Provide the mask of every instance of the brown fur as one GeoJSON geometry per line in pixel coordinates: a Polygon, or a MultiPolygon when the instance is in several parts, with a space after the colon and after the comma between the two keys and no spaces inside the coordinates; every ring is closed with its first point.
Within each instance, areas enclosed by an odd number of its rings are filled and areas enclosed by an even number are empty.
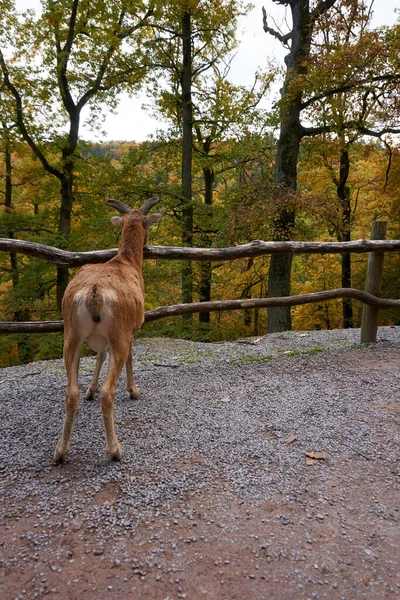
{"type": "Polygon", "coordinates": [[[148,243],[150,225],[158,221],[164,216],[158,213],[148,216],[139,210],[133,210],[125,214],[123,218],[114,218],[112,222],[122,226],[122,231],[118,254],[105,264],[86,265],[81,268],[69,284],[64,295],[62,306],[64,321],[64,359],[67,375],[66,407],[63,430],[55,450],[54,459],[57,463],[65,459],[68,450],[73,421],[77,411],[79,397],[78,376],[80,349],[85,340],[97,353],[96,368],[85,398],[92,398],[97,391],[99,374],[108,348],[110,356],[108,369],[100,392],[101,406],[106,435],[108,452],[112,460],[119,460],[122,454],[121,447],[116,436],[113,410],[117,380],[124,365],[126,365],[127,389],[132,398],[137,398],[139,394],[132,371],[132,337],[140,328],[144,320],[144,284],[142,275],[143,247],[148,243]]]}
{"type": "Polygon", "coordinates": [[[100,322],[101,318],[100,314],[103,304],[103,296],[99,290],[97,283],[93,284],[91,294],[88,294],[86,301],[86,305],[89,313],[95,323],[100,322]]]}

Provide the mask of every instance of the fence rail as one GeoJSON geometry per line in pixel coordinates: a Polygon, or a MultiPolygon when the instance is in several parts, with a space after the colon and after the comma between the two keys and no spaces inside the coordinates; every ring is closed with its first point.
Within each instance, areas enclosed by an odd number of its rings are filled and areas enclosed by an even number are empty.
{"type": "MultiPolygon", "coordinates": [[[[277,253],[304,254],[319,254],[370,253],[366,291],[350,288],[343,288],[295,296],[203,302],[160,307],[145,313],[145,323],[168,317],[192,313],[301,305],[339,298],[351,298],[364,303],[364,311],[361,337],[363,341],[376,341],[377,317],[377,310],[391,308],[400,309],[400,300],[383,299],[379,298],[383,264],[383,253],[400,251],[400,240],[385,240],[386,226],[385,222],[373,222],[371,240],[364,239],[348,242],[305,242],[301,241],[279,242],[269,242],[255,240],[247,244],[229,248],[194,248],[163,246],[149,246],[144,248],[144,259],[155,259],[209,261],[226,261],[277,253]],[[374,282],[372,290],[370,282],[372,278],[374,282]]],[[[0,251],[21,253],[33,257],[46,260],[58,266],[77,267],[85,264],[106,262],[116,255],[117,249],[88,252],[73,252],[22,240],[0,238],[0,251]]],[[[63,321],[35,321],[33,322],[0,322],[0,334],[13,333],[46,333],[63,331],[63,321]]]]}
{"type": "MultiPolygon", "coordinates": [[[[341,298],[351,298],[359,301],[370,307],[385,309],[391,308],[400,309],[400,300],[381,299],[369,293],[352,288],[340,288],[334,290],[330,290],[295,296],[267,298],[205,302],[199,302],[188,304],[181,304],[161,307],[145,312],[145,322],[150,322],[164,318],[186,314],[192,314],[200,312],[213,312],[231,310],[238,310],[301,305],[341,298]]],[[[35,322],[0,322],[0,334],[13,333],[41,333],[62,332],[64,327],[63,321],[39,321],[35,322]]]]}
{"type": "MultiPolygon", "coordinates": [[[[371,240],[361,239],[348,242],[306,242],[302,241],[270,242],[255,240],[247,244],[226,248],[200,248],[165,246],[147,246],[144,250],[144,259],[157,259],[203,261],[224,261],[255,257],[268,254],[282,253],[297,254],[331,254],[380,252],[391,252],[400,251],[400,240],[371,240]]],[[[69,267],[77,267],[91,263],[103,263],[114,257],[117,253],[117,248],[105,250],[86,252],[74,252],[26,241],[4,238],[0,238],[0,251],[9,252],[16,252],[36,258],[45,260],[55,265],[69,267]]]]}

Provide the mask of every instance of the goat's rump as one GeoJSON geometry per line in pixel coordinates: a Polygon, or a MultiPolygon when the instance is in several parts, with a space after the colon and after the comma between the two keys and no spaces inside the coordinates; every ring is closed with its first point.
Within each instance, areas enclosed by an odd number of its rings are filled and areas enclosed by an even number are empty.
{"type": "Polygon", "coordinates": [[[89,284],[76,290],[69,290],[65,298],[65,302],[72,302],[73,306],[70,314],[72,318],[71,322],[65,322],[65,327],[73,327],[78,331],[82,341],[86,340],[89,346],[96,352],[100,352],[110,345],[110,339],[115,338],[118,333],[132,335],[138,331],[144,320],[143,294],[135,295],[132,289],[122,287],[117,291],[108,286],[103,286],[101,282],[89,284]]]}

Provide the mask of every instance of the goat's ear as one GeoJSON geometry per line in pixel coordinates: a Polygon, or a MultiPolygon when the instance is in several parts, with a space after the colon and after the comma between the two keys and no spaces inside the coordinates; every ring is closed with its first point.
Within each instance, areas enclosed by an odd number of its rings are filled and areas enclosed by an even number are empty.
{"type": "Polygon", "coordinates": [[[160,213],[152,213],[154,214],[147,215],[145,218],[145,223],[149,226],[153,225],[152,224],[160,222],[160,221],[164,216],[164,214],[160,213]]]}
{"type": "Polygon", "coordinates": [[[112,225],[122,228],[123,224],[123,218],[116,216],[114,216],[110,218],[110,221],[112,225]]]}

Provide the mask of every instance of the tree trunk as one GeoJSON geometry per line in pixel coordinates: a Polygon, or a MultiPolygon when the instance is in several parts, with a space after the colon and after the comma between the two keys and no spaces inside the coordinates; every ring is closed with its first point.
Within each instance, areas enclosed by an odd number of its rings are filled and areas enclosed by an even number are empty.
{"type": "MultiPolygon", "coordinates": [[[[201,264],[200,281],[200,296],[199,298],[200,302],[211,301],[212,269],[211,262],[205,262],[201,264]]],[[[204,186],[205,184],[204,202],[207,207],[212,207],[213,199],[214,173],[210,167],[205,167],[203,170],[204,186]]],[[[210,312],[201,312],[199,315],[199,321],[202,323],[210,323],[210,312]]],[[[203,232],[201,242],[202,247],[210,247],[211,243],[210,236],[203,232]]],[[[211,208],[210,208],[207,216],[211,218],[211,208]]],[[[208,224],[209,219],[207,219],[208,224]]]]}
{"type": "MultiPolygon", "coordinates": [[[[342,262],[341,269],[342,276],[341,278],[342,284],[342,288],[351,288],[351,253],[343,253],[341,261],[342,262]]],[[[353,311],[352,300],[349,298],[342,298],[343,328],[353,328],[353,311]]],[[[350,241],[350,232],[349,234],[343,235],[341,241],[350,241]]]]}
{"type": "MultiPolygon", "coordinates": [[[[252,318],[253,309],[244,309],[243,316],[243,323],[245,327],[250,327],[252,318]]],[[[252,286],[251,280],[246,286],[242,292],[240,298],[251,299],[252,293],[251,294],[252,286]]],[[[252,267],[255,259],[251,258],[247,260],[245,272],[249,272],[252,267]]]]}
{"type": "MultiPolygon", "coordinates": [[[[71,224],[73,200],[73,176],[74,164],[72,160],[68,158],[64,161],[63,177],[60,180],[60,207],[58,227],[58,232],[60,237],[59,242],[59,247],[65,247],[71,230],[71,224]]],[[[67,267],[61,266],[57,266],[57,285],[56,289],[57,307],[61,312],[61,305],[63,296],[69,281],[69,271],[67,267]]]]}
{"type": "MultiPolygon", "coordinates": [[[[282,207],[277,218],[273,221],[273,240],[278,241],[286,241],[291,239],[292,231],[295,224],[295,212],[290,207],[290,194],[296,191],[297,183],[297,166],[300,143],[302,137],[300,119],[302,90],[300,85],[292,86],[293,81],[306,72],[306,61],[309,55],[311,35],[312,31],[310,17],[309,0],[293,0],[290,4],[292,15],[292,32],[290,53],[284,58],[287,68],[285,80],[281,93],[280,120],[280,132],[277,147],[275,171],[276,198],[278,205],[282,207]]],[[[268,284],[268,297],[290,295],[290,288],[292,257],[288,255],[272,255],[271,259],[268,284]]],[[[271,308],[268,312],[268,331],[272,333],[291,329],[291,318],[290,307],[283,308],[271,308]]]]}
{"type": "MultiPolygon", "coordinates": [[[[182,100],[182,242],[183,246],[189,247],[193,246],[193,220],[192,187],[193,119],[193,114],[191,93],[192,85],[192,60],[191,15],[189,12],[185,12],[182,17],[182,34],[183,56],[181,86],[182,100]]],[[[185,262],[182,269],[182,303],[190,303],[193,301],[193,275],[191,262],[185,262]]],[[[184,315],[184,320],[190,320],[193,315],[184,315]]]]}
{"type": "MultiPolygon", "coordinates": [[[[6,137],[4,150],[5,170],[5,209],[7,213],[11,213],[13,209],[12,200],[12,172],[13,168],[12,165],[11,150],[9,141],[6,137]]],[[[24,364],[33,360],[32,345],[26,335],[21,335],[17,342],[17,345],[19,361],[24,364]]],[[[10,259],[11,275],[12,284],[14,292],[17,291],[20,281],[20,273],[17,252],[12,251],[9,255],[10,259]]],[[[30,312],[26,309],[17,308],[14,312],[13,319],[16,322],[30,321],[30,312]]],[[[15,239],[14,231],[10,228],[7,234],[10,239],[15,239]]],[[[6,127],[3,123],[3,128],[6,132],[6,127]]]]}
{"type": "MultiPolygon", "coordinates": [[[[341,210],[341,230],[338,237],[338,241],[347,242],[351,240],[351,215],[350,190],[347,183],[350,167],[348,151],[346,147],[343,146],[340,157],[340,176],[337,188],[337,194],[340,202],[341,210]]],[[[343,253],[341,259],[341,274],[342,288],[351,288],[351,253],[343,253]]],[[[353,327],[353,310],[351,298],[342,298],[343,328],[349,328],[353,327]]]]}
{"type": "MultiPolygon", "coordinates": [[[[13,209],[12,200],[12,165],[10,145],[8,139],[5,139],[4,157],[5,165],[5,209],[6,213],[11,213],[13,209]]],[[[15,289],[19,282],[19,274],[17,253],[12,251],[10,255],[11,274],[13,287],[15,289]]],[[[14,231],[11,229],[6,233],[10,239],[14,239],[14,231]]],[[[3,127],[6,132],[6,130],[4,123],[3,127]]]]}

